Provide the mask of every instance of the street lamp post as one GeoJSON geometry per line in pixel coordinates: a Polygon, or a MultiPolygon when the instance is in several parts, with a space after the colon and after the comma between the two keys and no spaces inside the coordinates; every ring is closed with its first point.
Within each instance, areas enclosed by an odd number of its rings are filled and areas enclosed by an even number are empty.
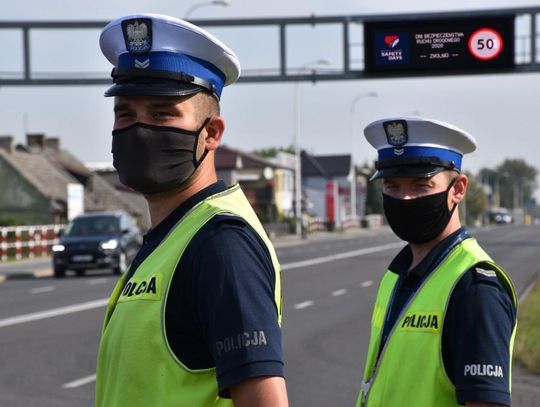
{"type": "MultiPolygon", "coordinates": [[[[300,96],[299,87],[300,83],[297,81],[295,84],[295,110],[294,108],[295,122],[294,142],[295,150],[295,217],[296,235],[300,237],[302,236],[302,209],[301,205],[302,197],[301,168],[301,158],[300,135],[300,96]]],[[[327,59],[320,59],[318,60],[309,62],[304,64],[299,68],[299,72],[302,72],[310,66],[317,65],[330,65],[331,62],[327,59]]]]}
{"type": "Polygon", "coordinates": [[[378,97],[378,94],[375,92],[370,92],[358,95],[352,102],[350,107],[351,123],[350,129],[351,133],[350,135],[351,139],[351,148],[350,171],[350,193],[351,215],[352,219],[356,220],[357,216],[356,191],[356,172],[354,156],[355,146],[354,140],[355,134],[355,110],[357,103],[361,100],[365,98],[372,97],[378,97]]]}
{"type": "Polygon", "coordinates": [[[184,16],[184,20],[187,20],[192,13],[196,10],[203,7],[208,6],[218,5],[223,6],[229,6],[230,4],[230,0],[213,0],[211,1],[210,1],[198,3],[190,7],[186,12],[184,16]]]}

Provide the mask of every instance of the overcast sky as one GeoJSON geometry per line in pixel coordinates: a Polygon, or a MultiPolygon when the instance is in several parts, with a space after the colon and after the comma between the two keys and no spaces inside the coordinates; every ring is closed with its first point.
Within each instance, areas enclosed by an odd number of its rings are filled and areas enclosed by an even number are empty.
{"type": "MultiPolygon", "coordinates": [[[[474,172],[484,166],[493,167],[507,158],[522,158],[539,168],[540,135],[538,131],[540,83],[540,74],[485,75],[415,79],[384,79],[300,84],[300,137],[303,148],[315,154],[349,153],[353,147],[358,163],[375,159],[375,153],[364,140],[360,130],[373,120],[396,115],[419,115],[447,121],[471,133],[479,143],[479,149],[464,160],[464,168],[474,172]],[[360,100],[356,105],[355,126],[358,131],[351,141],[351,104],[355,97],[374,91],[379,96],[360,100]]],[[[111,161],[110,150],[113,100],[102,97],[105,86],[79,87],[0,87],[0,134],[13,134],[18,142],[23,142],[25,130],[60,137],[62,145],[85,161],[111,161]]],[[[222,109],[227,125],[224,143],[244,150],[292,144],[294,133],[294,83],[237,84],[225,89],[222,98],[222,109]]],[[[335,0],[232,0],[229,7],[203,7],[193,13],[192,19],[308,16],[452,11],[530,6],[540,6],[540,1],[514,0],[441,1],[408,0],[335,0]]],[[[156,12],[181,17],[196,1],[96,0],[92,1],[58,0],[20,0],[16,2],[2,1],[0,21],[48,20],[108,20],[134,12],[156,12]]],[[[86,30],[69,34],[42,30],[32,32],[32,67],[35,72],[110,72],[111,67],[100,54],[97,42],[99,31],[86,30]]],[[[292,29],[289,55],[290,67],[297,67],[316,59],[328,59],[336,69],[342,63],[338,27],[305,28],[292,29]]],[[[263,29],[250,32],[213,30],[237,53],[244,68],[277,67],[275,32],[263,29]]],[[[3,56],[0,60],[0,76],[22,69],[20,33],[0,29],[3,56]]]]}

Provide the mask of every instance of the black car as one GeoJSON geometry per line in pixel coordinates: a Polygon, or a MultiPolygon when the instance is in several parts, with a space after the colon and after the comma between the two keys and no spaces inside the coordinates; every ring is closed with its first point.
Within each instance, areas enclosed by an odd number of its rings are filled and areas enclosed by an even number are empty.
{"type": "Polygon", "coordinates": [[[89,269],[111,269],[115,274],[119,274],[127,268],[137,253],[142,243],[142,234],[131,216],[123,211],[116,211],[112,212],[96,212],[79,215],[70,222],[60,237],[58,243],[53,246],[53,259],[54,277],[65,277],[65,271],[69,269],[75,271],[77,275],[81,276],[89,269]]]}

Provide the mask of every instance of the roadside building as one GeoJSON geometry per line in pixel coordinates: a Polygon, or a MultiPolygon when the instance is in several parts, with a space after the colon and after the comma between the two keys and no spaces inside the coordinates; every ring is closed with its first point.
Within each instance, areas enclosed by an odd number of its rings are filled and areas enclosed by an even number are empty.
{"type": "Polygon", "coordinates": [[[312,155],[302,150],[301,160],[302,176],[302,186],[304,195],[306,211],[312,216],[325,219],[329,229],[338,228],[355,227],[359,225],[359,218],[364,212],[366,189],[366,178],[357,168],[354,177],[356,197],[356,217],[354,217],[351,205],[351,185],[353,181],[351,175],[351,155],[312,155]]]}
{"type": "Polygon", "coordinates": [[[41,224],[64,223],[68,217],[68,184],[81,185],[84,191],[83,204],[85,211],[113,210],[118,209],[124,210],[136,218],[142,226],[146,226],[147,216],[144,210],[130,200],[122,196],[113,186],[100,176],[87,169],[82,162],[66,150],[60,148],[59,138],[48,138],[43,134],[27,134],[26,145],[15,145],[13,136],[0,136],[0,187],[3,192],[0,196],[0,213],[4,221],[8,220],[20,224],[41,224]]]}
{"type": "Polygon", "coordinates": [[[258,216],[266,224],[281,222],[287,218],[292,217],[293,179],[293,170],[286,165],[285,158],[280,159],[284,162],[268,160],[246,152],[225,146],[220,146],[216,153],[216,166],[218,177],[222,179],[228,184],[239,183],[258,216]]]}

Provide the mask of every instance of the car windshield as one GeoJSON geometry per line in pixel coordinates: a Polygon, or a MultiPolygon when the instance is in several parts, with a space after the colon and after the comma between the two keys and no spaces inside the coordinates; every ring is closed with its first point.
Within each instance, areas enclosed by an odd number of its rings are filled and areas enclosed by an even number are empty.
{"type": "Polygon", "coordinates": [[[93,216],[91,217],[86,217],[74,219],[67,227],[65,233],[66,236],[80,236],[103,235],[113,235],[119,233],[119,222],[118,218],[111,216],[93,216]]]}

